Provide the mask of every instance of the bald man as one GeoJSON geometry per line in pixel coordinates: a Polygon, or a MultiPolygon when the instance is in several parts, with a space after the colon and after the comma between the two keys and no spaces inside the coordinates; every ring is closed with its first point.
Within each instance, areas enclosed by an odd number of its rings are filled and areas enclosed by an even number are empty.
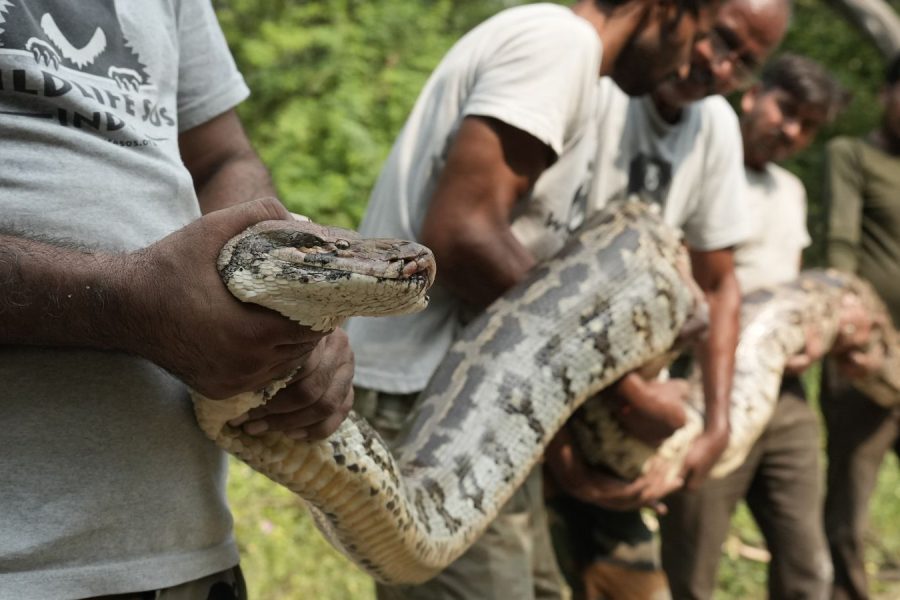
{"type": "MultiPolygon", "coordinates": [[[[744,182],[741,136],[736,115],[720,95],[751,86],[759,67],[783,39],[791,15],[787,0],[732,0],[722,5],[710,35],[694,44],[690,71],[684,79],[666,81],[645,97],[629,98],[608,79],[600,83],[598,124],[605,134],[600,143],[588,211],[620,196],[633,193],[660,205],[665,221],[682,230],[690,250],[694,274],[710,304],[710,332],[696,356],[703,372],[706,418],[704,433],[694,443],[682,473],[689,495],[702,488],[708,473],[728,441],[728,410],[741,295],[735,274],[734,248],[749,237],[748,212],[742,193],[744,182]]],[[[669,596],[653,534],[646,528],[638,511],[621,511],[612,506],[588,502],[571,495],[553,499],[550,503],[563,518],[555,542],[577,597],[590,598],[645,599],[669,596]]],[[[644,382],[632,374],[617,387],[622,425],[648,444],[658,444],[683,422],[684,380],[674,379],[664,383],[644,382]]]]}

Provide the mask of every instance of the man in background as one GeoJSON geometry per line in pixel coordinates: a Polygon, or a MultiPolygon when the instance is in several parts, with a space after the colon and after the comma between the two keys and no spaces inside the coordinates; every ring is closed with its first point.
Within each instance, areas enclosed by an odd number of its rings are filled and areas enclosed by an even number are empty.
{"type": "MultiPolygon", "coordinates": [[[[667,499],[668,513],[660,517],[663,564],[674,598],[696,600],[713,598],[721,549],[729,530],[731,517],[739,501],[745,499],[765,539],[772,558],[769,567],[768,589],[770,598],[825,598],[832,573],[821,520],[818,424],[797,374],[786,374],[772,418],[740,467],[724,478],[709,480],[697,490],[676,493],[667,499]]],[[[742,95],[740,116],[751,236],[735,248],[736,273],[743,293],[791,281],[799,274],[803,249],[811,242],[806,226],[806,193],[799,179],[776,164],[807,148],[822,125],[830,123],[847,103],[847,94],[820,65],[803,56],[782,55],[765,69],[760,83],[742,95]]]]}
{"type": "MultiPolygon", "coordinates": [[[[628,93],[644,93],[687,63],[695,35],[703,34],[716,4],[703,0],[579,0],[571,9],[546,3],[506,9],[477,27],[453,46],[430,77],[382,170],[360,229],[366,235],[388,235],[418,240],[432,248],[440,265],[430,307],[417,315],[379,320],[351,320],[347,329],[357,356],[358,409],[389,439],[402,426],[413,404],[464,323],[523,278],[535,264],[557,252],[569,234],[572,206],[587,188],[594,146],[593,97],[598,75],[612,75],[628,93]]],[[[547,536],[539,467],[474,546],[440,575],[422,586],[377,588],[379,598],[499,600],[560,597],[561,591],[547,536]]],[[[605,494],[639,498],[645,483],[631,485],[615,482],[605,494]]]]}
{"type": "MultiPolygon", "coordinates": [[[[722,5],[709,35],[694,45],[690,71],[686,78],[668,80],[643,97],[630,99],[609,80],[601,81],[598,102],[599,130],[613,133],[600,139],[593,187],[587,211],[594,210],[613,199],[635,194],[660,206],[664,220],[683,231],[690,252],[694,274],[710,304],[710,331],[697,356],[704,374],[705,430],[691,450],[682,475],[689,489],[697,489],[728,442],[727,421],[740,295],[734,271],[733,248],[749,234],[743,193],[744,179],[739,125],[735,113],[720,95],[751,84],[756,70],[782,40],[789,21],[790,5],[786,0],[731,0],[722,5]]],[[[570,536],[558,544],[572,547],[572,553],[560,548],[561,556],[572,555],[570,582],[585,598],[666,598],[667,588],[654,539],[639,511],[611,511],[576,498],[553,500],[557,512],[565,517],[570,536]]],[[[683,400],[687,390],[684,380],[674,379],[663,384],[642,381],[632,374],[618,386],[620,420],[625,428],[650,445],[657,445],[684,422],[683,400]]]]}
{"type": "MultiPolygon", "coordinates": [[[[888,307],[895,327],[900,326],[900,55],[888,65],[881,97],[884,109],[879,127],[863,138],[837,138],[828,144],[825,199],[828,210],[827,259],[830,267],[856,274],[871,283],[888,307]]],[[[889,449],[900,456],[900,409],[884,409],[849,385],[849,379],[866,368],[863,354],[851,353],[839,361],[826,361],[823,369],[821,405],[827,432],[827,491],[825,505],[825,525],[834,567],[833,599],[838,600],[868,598],[864,561],[864,541],[869,501],[877,479],[878,469],[889,449]]]]}

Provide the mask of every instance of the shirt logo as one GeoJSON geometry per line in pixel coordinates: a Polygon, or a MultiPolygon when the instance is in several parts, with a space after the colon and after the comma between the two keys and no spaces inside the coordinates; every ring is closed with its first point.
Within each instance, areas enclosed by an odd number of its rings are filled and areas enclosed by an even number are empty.
{"type": "Polygon", "coordinates": [[[636,194],[646,202],[654,202],[662,206],[665,202],[672,179],[672,164],[657,157],[649,156],[639,152],[630,163],[627,194],[636,194]]]}
{"type": "Polygon", "coordinates": [[[123,30],[114,0],[94,0],[90,2],[73,2],[69,0],[0,0],[0,117],[49,119],[57,121],[60,125],[103,136],[112,143],[132,147],[152,146],[171,137],[176,125],[174,109],[158,104],[158,91],[139,55],[123,30]]]}

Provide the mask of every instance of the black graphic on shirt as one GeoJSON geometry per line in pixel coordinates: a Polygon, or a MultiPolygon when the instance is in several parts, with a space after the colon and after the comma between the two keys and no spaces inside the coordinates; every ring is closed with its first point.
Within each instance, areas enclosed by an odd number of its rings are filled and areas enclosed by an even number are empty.
{"type": "Polygon", "coordinates": [[[661,206],[665,204],[672,178],[672,163],[659,158],[639,153],[632,159],[629,168],[627,195],[637,194],[644,202],[655,202],[661,206]]]}
{"type": "Polygon", "coordinates": [[[149,75],[125,36],[118,18],[115,0],[93,0],[89,2],[74,2],[70,0],[0,0],[0,48],[30,51],[38,64],[57,69],[64,67],[114,80],[120,89],[137,91],[141,85],[149,83],[149,75]]]}
{"type": "Polygon", "coordinates": [[[126,36],[117,6],[124,0],[93,0],[89,2],[76,2],[72,0],[0,0],[0,119],[35,119],[48,120],[123,147],[142,149],[155,147],[174,138],[177,128],[175,99],[172,95],[161,96],[157,82],[153,81],[133,39],[126,36]]]}

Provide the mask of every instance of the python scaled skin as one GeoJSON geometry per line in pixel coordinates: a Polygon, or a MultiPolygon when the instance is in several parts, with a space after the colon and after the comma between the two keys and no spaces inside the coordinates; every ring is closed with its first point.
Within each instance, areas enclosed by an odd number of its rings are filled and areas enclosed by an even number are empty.
{"type": "MultiPolygon", "coordinates": [[[[703,301],[689,274],[687,257],[676,234],[645,204],[629,202],[593,216],[571,238],[563,250],[468,324],[431,379],[405,435],[395,442],[393,455],[366,422],[352,413],[327,441],[301,443],[274,431],[255,437],[227,425],[227,421],[262,403],[284,384],[278,382],[262,392],[217,402],[194,394],[196,415],[203,430],[223,448],[302,497],[330,542],[382,582],[411,583],[427,580],[459,556],[474,542],[534,466],[550,439],[578,406],[629,371],[666,352],[703,301]]],[[[219,265],[225,283],[238,298],[277,310],[291,318],[321,329],[331,327],[343,316],[398,313],[420,307],[434,269],[420,247],[358,239],[348,232],[312,226],[313,230],[290,234],[305,224],[289,224],[277,237],[255,230],[225,246],[219,265]],[[385,262],[384,258],[398,251],[406,257],[385,262]]]]}
{"type": "MultiPolygon", "coordinates": [[[[730,411],[731,432],[727,448],[712,470],[711,477],[723,477],[741,465],[773,414],[778,397],[786,363],[791,357],[804,351],[808,332],[814,332],[826,350],[834,346],[842,327],[849,325],[844,307],[847,298],[855,300],[874,323],[866,347],[868,353],[875,353],[881,357],[881,368],[853,384],[884,407],[896,406],[900,399],[900,346],[887,309],[869,284],[855,276],[832,270],[810,270],[802,273],[796,281],[750,293],[742,301],[740,336],[736,352],[730,411]]],[[[671,476],[678,473],[692,441],[703,429],[703,394],[698,369],[694,371],[687,413],[688,422],[656,450],[631,437],[617,424],[610,403],[588,403],[572,420],[578,443],[593,464],[607,467],[626,479],[636,478],[646,469],[652,457],[666,462],[671,476]]]]}

